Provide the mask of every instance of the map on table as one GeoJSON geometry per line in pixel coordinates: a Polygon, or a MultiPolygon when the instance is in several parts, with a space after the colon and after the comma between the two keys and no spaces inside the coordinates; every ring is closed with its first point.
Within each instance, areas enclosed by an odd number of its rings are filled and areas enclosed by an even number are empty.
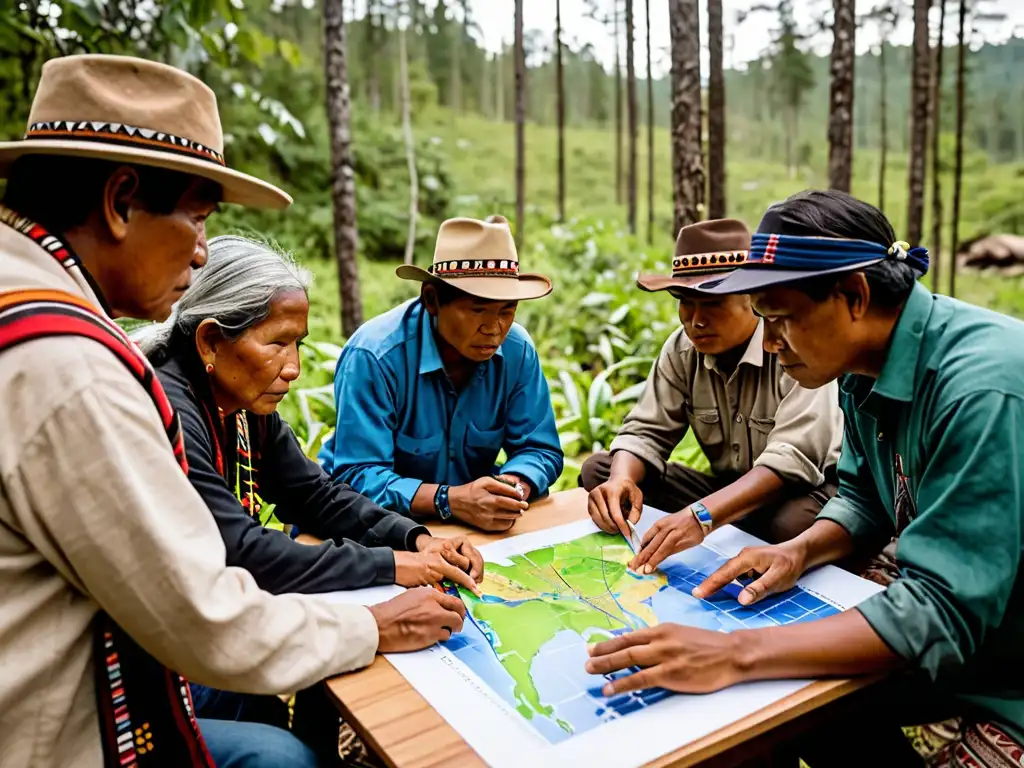
{"type": "MultiPolygon", "coordinates": [[[[606,699],[600,692],[607,678],[586,673],[587,644],[645,626],[670,622],[717,631],[811,621],[850,607],[881,590],[879,586],[828,565],[803,576],[795,589],[744,608],[735,601],[740,587],[734,583],[706,601],[692,597],[691,588],[744,547],[764,543],[730,525],[711,533],[702,545],[669,558],[651,576],[641,576],[626,569],[633,553],[624,538],[604,534],[588,519],[543,530],[509,537],[479,547],[486,562],[482,599],[460,591],[468,612],[462,630],[448,641],[415,653],[387,653],[387,660],[487,764],[496,768],[585,766],[589,768],[623,768],[645,764],[777,702],[807,686],[808,680],[781,680],[746,683],[705,695],[672,694],[656,689],[606,699]]],[[[403,590],[392,585],[329,595],[331,601],[370,605],[389,599],[403,590]]],[[[438,741],[437,763],[464,756],[448,738],[438,741]]],[[[664,513],[646,506],[636,530],[641,534],[664,513]]]]}
{"type": "Polygon", "coordinates": [[[705,545],[688,550],[651,575],[641,576],[626,568],[634,553],[621,536],[598,532],[560,543],[540,547],[509,557],[510,565],[488,563],[482,599],[462,587],[458,591],[468,610],[464,630],[443,645],[534,727],[549,742],[556,743],[608,721],[643,709],[671,695],[665,690],[651,689],[607,699],[600,691],[605,679],[585,673],[586,645],[628,631],[667,622],[725,632],[813,620],[839,612],[838,608],[799,586],[744,608],[735,599],[742,587],[734,583],[704,601],[689,592],[728,559],[705,545]]]}

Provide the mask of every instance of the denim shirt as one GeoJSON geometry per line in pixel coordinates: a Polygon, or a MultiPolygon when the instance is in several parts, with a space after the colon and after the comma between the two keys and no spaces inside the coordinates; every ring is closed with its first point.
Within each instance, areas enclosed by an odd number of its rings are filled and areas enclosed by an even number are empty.
{"type": "Polygon", "coordinates": [[[322,447],[319,458],[328,473],[385,507],[409,515],[411,502],[422,482],[458,485],[501,472],[519,475],[532,486],[534,498],[543,495],[562,472],[563,458],[548,389],[533,342],[524,328],[515,323],[492,359],[480,364],[461,392],[456,392],[445,373],[429,317],[416,298],[364,324],[345,345],[335,372],[336,431],[322,447]],[[495,464],[502,449],[508,459],[500,469],[495,464]]]}

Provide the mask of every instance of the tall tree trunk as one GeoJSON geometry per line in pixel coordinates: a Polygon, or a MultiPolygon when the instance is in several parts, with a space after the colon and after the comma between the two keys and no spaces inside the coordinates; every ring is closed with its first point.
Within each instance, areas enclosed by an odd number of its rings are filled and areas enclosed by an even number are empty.
{"type": "Polygon", "coordinates": [[[956,135],[951,249],[953,256],[951,263],[949,296],[955,297],[957,264],[956,255],[960,246],[959,235],[961,204],[964,142],[966,51],[965,29],[967,10],[967,0],[960,0],[958,24],[958,51],[956,97],[956,135]]]}
{"type": "Polygon", "coordinates": [[[671,127],[673,167],[674,231],[700,220],[704,205],[705,174],[702,150],[702,139],[699,16],[698,0],[669,0],[672,100],[671,127]]]}
{"type": "Polygon", "coordinates": [[[565,221],[565,104],[561,17],[561,0],[555,1],[556,18],[555,47],[556,53],[556,88],[557,110],[557,200],[559,221],[565,221]]]}
{"type": "Polygon", "coordinates": [[[648,233],[647,242],[652,245],[654,240],[655,205],[654,200],[654,107],[651,44],[651,27],[650,0],[645,0],[646,28],[646,57],[647,79],[647,152],[648,166],[647,170],[648,194],[648,233]]]}
{"type": "Polygon", "coordinates": [[[725,90],[723,60],[723,39],[722,0],[708,0],[709,61],[710,67],[708,89],[708,154],[709,218],[716,219],[725,217],[726,205],[726,182],[725,151],[726,135],[725,90]]]}
{"type": "Polygon", "coordinates": [[[619,27],[618,0],[613,0],[613,36],[615,48],[615,76],[614,81],[615,89],[615,163],[616,204],[621,204],[623,187],[622,158],[622,94],[619,27]]]}
{"type": "Polygon", "coordinates": [[[515,63],[515,176],[516,198],[516,229],[515,238],[518,248],[522,249],[524,238],[525,194],[525,155],[526,73],[523,31],[523,0],[515,0],[514,26],[515,30],[514,55],[515,63]]]}
{"type": "Polygon", "coordinates": [[[417,228],[419,193],[414,141],[412,127],[410,88],[408,68],[408,57],[406,37],[406,30],[400,26],[398,30],[401,90],[402,123],[405,142],[410,185],[409,220],[404,260],[405,264],[413,264],[417,228]]]}
{"type": "Polygon", "coordinates": [[[930,56],[930,45],[928,23],[930,0],[914,0],[914,25],[911,94],[910,148],[908,191],[907,238],[912,247],[918,245],[922,239],[925,177],[925,162],[929,116],[930,56]]]}
{"type": "Polygon", "coordinates": [[[637,229],[637,102],[634,39],[635,31],[633,7],[633,0],[626,0],[626,33],[627,105],[628,136],[627,141],[628,160],[627,173],[627,220],[630,233],[635,234],[637,229]]]}
{"type": "Polygon", "coordinates": [[[888,144],[887,107],[887,80],[886,57],[887,39],[883,39],[879,51],[880,87],[880,159],[878,183],[878,208],[884,212],[885,208],[885,194],[886,172],[888,144]]]}
{"type": "Polygon", "coordinates": [[[369,49],[368,76],[368,96],[371,107],[374,113],[380,113],[381,99],[379,69],[379,61],[380,41],[383,37],[383,25],[380,10],[379,0],[371,0],[368,10],[368,21],[367,38],[369,49]]]}
{"type": "Polygon", "coordinates": [[[358,242],[356,215],[355,174],[351,145],[350,114],[351,109],[346,56],[346,33],[343,17],[342,0],[324,0],[324,57],[327,111],[330,132],[332,193],[334,217],[335,255],[338,269],[342,332],[345,337],[350,337],[362,322],[362,309],[356,257],[358,242]]]}
{"type": "Polygon", "coordinates": [[[855,0],[833,0],[834,19],[833,24],[833,45],[831,57],[831,79],[828,135],[829,143],[829,184],[831,188],[850,193],[852,172],[855,41],[856,22],[855,17],[855,0]]]}
{"type": "Polygon", "coordinates": [[[941,175],[941,111],[944,33],[946,10],[946,0],[938,0],[940,11],[940,21],[937,45],[935,49],[933,83],[931,131],[932,177],[932,235],[930,247],[934,254],[931,261],[932,281],[932,290],[936,293],[941,292],[941,250],[943,215],[941,175]]]}

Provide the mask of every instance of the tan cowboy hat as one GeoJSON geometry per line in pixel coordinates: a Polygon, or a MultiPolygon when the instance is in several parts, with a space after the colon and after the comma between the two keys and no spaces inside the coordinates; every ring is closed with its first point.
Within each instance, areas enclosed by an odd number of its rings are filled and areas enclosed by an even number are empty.
{"type": "Polygon", "coordinates": [[[672,276],[652,275],[640,275],[637,279],[638,286],[645,291],[659,291],[674,288],[694,288],[714,276],[730,272],[747,260],[752,235],[744,223],[735,219],[717,219],[697,223],[681,228],[677,238],[672,264],[672,276]]]}
{"type": "Polygon", "coordinates": [[[101,159],[169,169],[209,179],[221,185],[224,201],[255,207],[284,208],[292,202],[291,196],[273,185],[226,167],[223,155],[223,136],[215,94],[203,82],[183,71],[161,63],[131,57],[89,54],[55,58],[45,62],[30,112],[26,134],[22,141],[0,142],[0,179],[6,176],[13,161],[29,154],[95,157],[101,159]]]}
{"type": "Polygon", "coordinates": [[[422,282],[443,282],[473,296],[494,301],[528,300],[543,297],[552,291],[552,283],[548,278],[538,274],[520,273],[516,246],[506,219],[500,216],[493,216],[484,221],[468,218],[455,218],[444,221],[439,228],[432,265],[427,269],[412,265],[404,265],[397,268],[396,273],[400,278],[422,282]]]}

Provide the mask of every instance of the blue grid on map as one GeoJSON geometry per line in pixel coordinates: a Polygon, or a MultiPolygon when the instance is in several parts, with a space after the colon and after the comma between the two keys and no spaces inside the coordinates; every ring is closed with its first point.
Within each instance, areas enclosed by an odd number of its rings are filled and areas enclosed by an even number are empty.
{"type": "MultiPolygon", "coordinates": [[[[729,559],[706,547],[697,547],[682,556],[698,568],[691,567],[682,562],[664,562],[658,570],[667,578],[667,587],[684,594],[699,607],[717,630],[727,632],[815,620],[838,613],[839,609],[800,587],[796,587],[784,593],[767,596],[752,606],[743,606],[736,601],[745,580],[729,585],[705,599],[692,598],[691,591],[729,559]]],[[[579,692],[573,699],[556,703],[560,710],[567,707],[590,711],[603,721],[627,715],[657,703],[675,694],[664,689],[654,688],[627,693],[608,698],[603,695],[601,685],[576,688],[579,692]]],[[[479,668],[477,662],[495,653],[486,629],[467,616],[481,635],[479,641],[469,633],[460,633],[444,644],[472,668],[479,668]]],[[[640,668],[636,667],[603,676],[607,682],[638,672],[640,668]]],[[[570,667],[582,669],[583,662],[581,658],[570,667]]],[[[445,584],[450,593],[459,594],[453,585],[445,584]]],[[[629,631],[625,628],[612,634],[619,634],[629,631]]],[[[553,653],[565,652],[565,648],[558,648],[553,653]]],[[[643,602],[650,607],[652,597],[643,602]]]]}
{"type": "MultiPolygon", "coordinates": [[[[767,596],[752,606],[743,606],[736,600],[746,581],[740,579],[740,583],[732,583],[705,599],[698,600],[704,609],[714,613],[719,625],[719,631],[729,632],[738,629],[751,629],[814,620],[838,613],[839,609],[800,587],[793,588],[781,594],[767,596]]],[[[599,686],[588,688],[587,692],[599,709],[606,708],[612,716],[623,716],[654,704],[672,695],[672,692],[659,688],[633,692],[606,699],[599,686]]],[[[668,586],[688,594],[728,559],[723,557],[714,563],[697,570],[680,563],[664,563],[659,570],[667,577],[668,586]]],[[[636,667],[605,676],[609,681],[638,672],[640,668],[636,667]]]]}

